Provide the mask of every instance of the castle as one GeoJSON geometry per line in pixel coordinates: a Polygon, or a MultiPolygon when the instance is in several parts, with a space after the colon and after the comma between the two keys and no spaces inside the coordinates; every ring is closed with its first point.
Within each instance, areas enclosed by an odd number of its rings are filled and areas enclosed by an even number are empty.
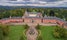
{"type": "Polygon", "coordinates": [[[46,16],[42,17],[42,13],[32,12],[28,12],[26,11],[23,17],[13,17],[2,19],[0,19],[0,23],[2,24],[13,23],[38,23],[36,24],[43,23],[48,23],[46,24],[51,23],[49,24],[53,23],[51,24],[57,24],[61,26],[67,27],[67,22],[61,19],[56,17],[46,16]]]}

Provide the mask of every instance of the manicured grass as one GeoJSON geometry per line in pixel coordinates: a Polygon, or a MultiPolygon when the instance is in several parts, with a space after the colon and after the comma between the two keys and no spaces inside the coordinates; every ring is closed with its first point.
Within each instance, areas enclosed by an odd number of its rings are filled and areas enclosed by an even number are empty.
{"type": "Polygon", "coordinates": [[[25,29],[24,28],[23,26],[10,26],[9,29],[10,33],[9,31],[9,35],[6,40],[19,40],[22,35],[24,38],[24,33],[23,33],[25,29]]]}
{"type": "Polygon", "coordinates": [[[64,40],[62,39],[58,39],[53,37],[52,33],[55,27],[56,26],[42,26],[40,27],[41,33],[41,37],[42,35],[43,40],[64,40]]]}

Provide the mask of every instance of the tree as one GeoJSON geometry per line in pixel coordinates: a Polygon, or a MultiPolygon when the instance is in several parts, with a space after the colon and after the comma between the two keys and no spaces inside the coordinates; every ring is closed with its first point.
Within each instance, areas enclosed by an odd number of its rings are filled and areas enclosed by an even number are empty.
{"type": "Polygon", "coordinates": [[[9,32],[9,26],[4,24],[4,25],[1,24],[0,26],[2,30],[3,34],[3,36],[7,36],[9,32]]]}
{"type": "Polygon", "coordinates": [[[54,16],[55,15],[53,10],[50,10],[49,16],[50,14],[50,16],[54,16]]]}
{"type": "Polygon", "coordinates": [[[59,38],[65,38],[63,39],[67,38],[67,30],[64,28],[56,26],[56,27],[53,33],[54,37],[59,38]]]}
{"type": "Polygon", "coordinates": [[[6,35],[7,37],[8,33],[8,26],[4,25],[1,25],[0,23],[0,40],[3,40],[6,35]],[[4,34],[5,34],[5,35],[4,36],[4,34]]]}
{"type": "Polygon", "coordinates": [[[3,28],[3,35],[6,36],[9,34],[9,27],[10,26],[7,25],[3,26],[2,30],[3,28]]]}
{"type": "Polygon", "coordinates": [[[1,26],[0,29],[0,40],[3,40],[4,36],[3,38],[3,32],[1,26]]]}

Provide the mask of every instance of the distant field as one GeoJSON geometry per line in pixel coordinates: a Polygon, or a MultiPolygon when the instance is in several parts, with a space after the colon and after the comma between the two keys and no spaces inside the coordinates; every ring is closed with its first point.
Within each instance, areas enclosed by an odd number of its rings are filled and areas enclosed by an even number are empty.
{"type": "Polygon", "coordinates": [[[10,26],[9,29],[10,33],[9,31],[9,35],[6,40],[19,40],[22,35],[24,38],[24,33],[23,35],[24,30],[25,30],[23,26],[10,26]]]}
{"type": "Polygon", "coordinates": [[[43,40],[64,40],[62,39],[57,39],[53,37],[52,32],[53,31],[55,27],[53,26],[45,26],[40,28],[41,32],[41,37],[42,35],[43,40]]]}

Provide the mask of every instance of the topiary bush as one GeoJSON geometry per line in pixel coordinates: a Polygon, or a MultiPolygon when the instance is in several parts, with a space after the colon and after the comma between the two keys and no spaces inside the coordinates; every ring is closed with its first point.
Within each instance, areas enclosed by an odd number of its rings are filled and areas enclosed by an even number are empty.
{"type": "Polygon", "coordinates": [[[36,27],[37,31],[38,30],[40,29],[40,25],[38,24],[36,27]]]}
{"type": "Polygon", "coordinates": [[[28,29],[30,27],[27,25],[28,24],[24,25],[24,29],[28,29]]]}

